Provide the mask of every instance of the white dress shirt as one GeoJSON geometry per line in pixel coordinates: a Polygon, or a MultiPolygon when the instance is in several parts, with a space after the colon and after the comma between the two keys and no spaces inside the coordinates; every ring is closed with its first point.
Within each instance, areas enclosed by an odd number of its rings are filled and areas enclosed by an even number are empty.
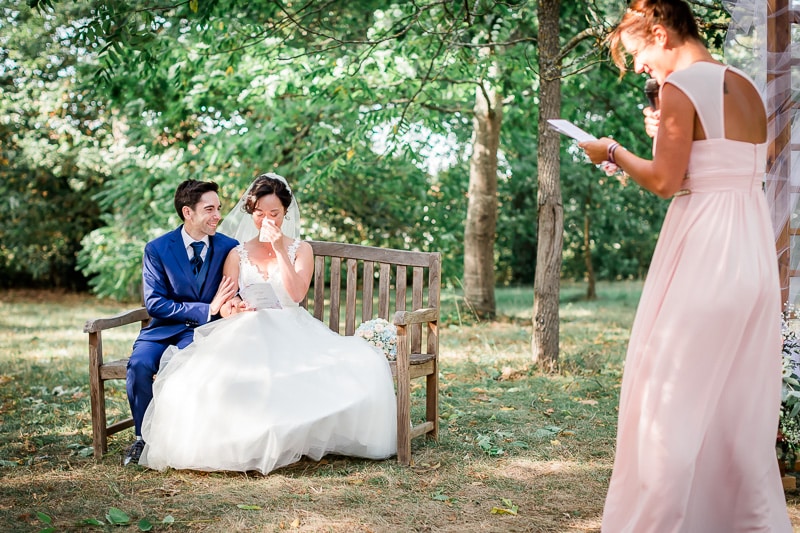
{"type": "MultiPolygon", "coordinates": [[[[182,227],[181,232],[183,240],[184,245],[187,253],[187,257],[191,260],[194,256],[194,251],[191,245],[195,240],[186,232],[185,227],[182,227]]],[[[204,243],[205,245],[202,250],[200,255],[204,262],[208,252],[209,246],[209,239],[208,235],[204,235],[204,237],[200,241],[204,243]]]]}

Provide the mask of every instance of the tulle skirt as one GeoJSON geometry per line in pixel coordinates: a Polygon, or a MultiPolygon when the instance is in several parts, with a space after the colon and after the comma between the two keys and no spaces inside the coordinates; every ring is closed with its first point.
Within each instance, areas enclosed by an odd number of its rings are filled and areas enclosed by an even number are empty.
{"type": "Polygon", "coordinates": [[[146,445],[139,464],[158,470],[167,468],[203,470],[257,471],[265,473],[294,462],[304,456],[317,460],[329,453],[376,459],[388,458],[396,453],[396,402],[391,371],[384,356],[360,338],[337,335],[301,308],[275,310],[268,309],[244,313],[197,328],[194,342],[184,350],[170,349],[165,355],[154,385],[154,398],[145,415],[142,431],[146,445]]]}

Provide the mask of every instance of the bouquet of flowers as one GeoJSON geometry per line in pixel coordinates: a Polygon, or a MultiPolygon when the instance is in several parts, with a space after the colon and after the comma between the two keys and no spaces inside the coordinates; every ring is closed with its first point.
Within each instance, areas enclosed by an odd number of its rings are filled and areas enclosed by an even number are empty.
{"type": "Polygon", "coordinates": [[[390,361],[396,360],[397,352],[397,330],[395,326],[382,318],[376,318],[365,322],[358,326],[355,332],[355,336],[362,338],[379,350],[385,354],[386,358],[390,361]]]}
{"type": "Polygon", "coordinates": [[[782,335],[783,339],[782,358],[783,371],[782,388],[782,398],[779,422],[778,444],[783,455],[796,457],[800,449],[800,340],[788,324],[788,317],[794,315],[794,309],[790,308],[784,312],[782,319],[782,335]]]}

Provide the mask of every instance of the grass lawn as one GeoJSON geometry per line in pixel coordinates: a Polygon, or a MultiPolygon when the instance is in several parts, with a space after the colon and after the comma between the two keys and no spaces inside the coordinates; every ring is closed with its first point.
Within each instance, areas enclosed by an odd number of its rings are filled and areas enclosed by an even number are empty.
{"type": "MultiPolygon", "coordinates": [[[[599,300],[585,302],[583,284],[565,284],[562,288],[561,323],[561,367],[558,375],[540,374],[530,362],[532,288],[497,288],[499,319],[491,322],[476,322],[449,291],[443,294],[444,319],[441,329],[441,434],[439,442],[413,441],[413,466],[399,467],[394,460],[370,461],[329,455],[320,462],[305,460],[266,476],[238,473],[158,472],[120,465],[122,451],[132,438],[132,429],[111,437],[109,453],[98,463],[92,458],[86,336],[81,330],[86,319],[116,313],[131,306],[83,295],[12,291],[0,295],[0,531],[151,531],[456,532],[597,532],[613,458],[618,396],[625,346],[642,285],[628,282],[599,285],[599,300]]],[[[126,417],[128,412],[123,383],[110,382],[109,416],[126,417]]],[[[103,337],[124,354],[137,331],[135,327],[103,337]]],[[[796,493],[786,493],[791,517],[800,532],[800,500],[796,493]]]]}

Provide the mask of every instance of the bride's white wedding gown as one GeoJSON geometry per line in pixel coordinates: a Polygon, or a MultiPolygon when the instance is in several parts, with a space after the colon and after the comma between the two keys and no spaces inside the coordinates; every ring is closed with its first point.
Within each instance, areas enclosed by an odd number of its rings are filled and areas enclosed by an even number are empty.
{"type": "MultiPolygon", "coordinates": [[[[258,311],[242,313],[196,328],[194,342],[183,350],[172,349],[166,354],[154,384],[154,397],[144,417],[142,432],[146,444],[139,464],[158,470],[167,468],[203,470],[258,471],[265,473],[294,462],[304,455],[316,460],[328,453],[379,459],[396,454],[396,403],[392,377],[386,359],[361,338],[336,335],[291,299],[282,285],[277,264],[265,279],[248,257],[240,244],[240,296],[258,311]]],[[[295,241],[289,249],[292,262],[300,241],[295,241]]]]}

